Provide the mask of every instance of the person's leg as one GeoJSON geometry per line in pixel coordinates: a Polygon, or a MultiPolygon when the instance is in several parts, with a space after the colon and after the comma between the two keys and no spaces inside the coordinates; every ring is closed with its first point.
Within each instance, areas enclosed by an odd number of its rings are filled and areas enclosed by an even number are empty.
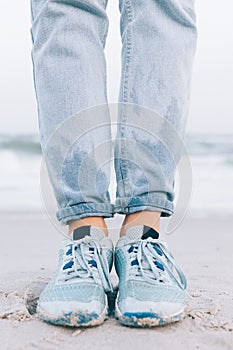
{"type": "MultiPolygon", "coordinates": [[[[145,2],[132,0],[118,0],[121,14],[122,56],[122,71],[119,98],[120,105],[119,109],[117,142],[115,148],[115,166],[117,182],[117,188],[115,212],[126,214],[123,225],[129,226],[135,222],[152,226],[159,230],[159,216],[171,216],[173,212],[174,188],[174,181],[176,166],[181,154],[182,149],[179,136],[183,137],[187,118],[192,67],[196,44],[197,31],[195,21],[194,0],[150,0],[145,2]]],[[[122,227],[121,233],[124,234],[126,228],[122,227]]]]}
{"type": "Polygon", "coordinates": [[[143,211],[139,211],[131,214],[126,215],[122,224],[122,226],[120,232],[120,236],[124,236],[129,228],[132,226],[145,224],[144,225],[154,228],[156,231],[160,232],[160,220],[161,214],[160,212],[144,210],[143,211]]]}
{"type": "Polygon", "coordinates": [[[34,79],[37,98],[42,149],[59,208],[57,216],[61,223],[70,225],[70,236],[62,241],[57,268],[48,284],[40,294],[37,311],[41,319],[51,323],[70,326],[92,326],[103,323],[107,313],[107,298],[106,293],[112,290],[109,274],[113,259],[113,248],[111,240],[104,236],[107,232],[103,217],[113,217],[113,211],[108,191],[110,170],[109,163],[111,152],[111,133],[108,109],[101,104],[107,104],[106,83],[106,73],[104,49],[108,26],[108,20],[105,9],[107,0],[31,0],[32,10],[32,25],[31,30],[33,43],[32,56],[34,67],[34,79]]]}
{"type": "Polygon", "coordinates": [[[159,229],[159,217],[173,215],[174,185],[175,170],[182,151],[182,142],[187,117],[192,66],[196,43],[197,34],[195,22],[194,0],[150,0],[146,1],[128,0],[120,0],[122,45],[122,73],[119,100],[119,119],[117,139],[115,150],[115,166],[117,182],[117,188],[115,212],[126,214],[121,231],[121,237],[116,246],[115,252],[116,270],[119,277],[119,291],[116,302],[116,315],[124,325],[142,327],[156,326],[180,320],[184,317],[186,308],[186,278],[169,251],[165,242],[161,241],[159,229]]]}
{"type": "Polygon", "coordinates": [[[31,0],[31,9],[32,21],[31,32],[33,45],[32,50],[34,81],[37,100],[41,142],[43,152],[58,204],[57,217],[62,224],[70,224],[70,231],[82,225],[96,225],[106,230],[104,217],[113,217],[113,205],[111,205],[108,190],[109,185],[111,148],[111,133],[109,113],[107,107],[100,106],[107,103],[106,74],[106,66],[104,50],[106,37],[108,29],[108,18],[106,12],[106,0],[31,0]],[[84,111],[92,106],[89,113],[84,111]]]}

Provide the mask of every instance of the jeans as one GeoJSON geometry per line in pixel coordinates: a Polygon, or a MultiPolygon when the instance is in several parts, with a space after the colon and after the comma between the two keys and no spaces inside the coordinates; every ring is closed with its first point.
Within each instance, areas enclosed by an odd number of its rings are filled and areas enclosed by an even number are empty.
{"type": "Polygon", "coordinates": [[[176,166],[182,152],[179,136],[183,139],[188,112],[193,59],[195,54],[197,34],[194,0],[119,0],[120,20],[120,30],[122,43],[121,60],[122,64],[118,108],[117,133],[114,145],[114,163],[117,186],[116,193],[116,200],[113,205],[108,191],[110,180],[110,166],[112,142],[111,125],[106,86],[106,64],[104,50],[109,23],[106,11],[107,0],[31,0],[31,15],[32,57],[34,82],[38,111],[38,117],[42,149],[58,205],[57,218],[61,223],[66,224],[73,220],[88,216],[112,217],[115,213],[126,214],[144,210],[161,212],[161,216],[171,216],[174,211],[174,181],[176,166]]]}

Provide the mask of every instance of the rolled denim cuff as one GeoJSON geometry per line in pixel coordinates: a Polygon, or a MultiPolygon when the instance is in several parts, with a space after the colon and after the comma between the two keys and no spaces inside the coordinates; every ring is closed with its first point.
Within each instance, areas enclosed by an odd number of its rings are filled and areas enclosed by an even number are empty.
{"type": "Polygon", "coordinates": [[[81,203],[83,204],[78,204],[74,205],[64,208],[59,209],[57,213],[56,214],[57,219],[63,224],[68,224],[68,222],[80,219],[85,217],[92,216],[100,216],[106,218],[113,217],[115,213],[114,212],[114,205],[110,203],[81,203]]]}
{"type": "Polygon", "coordinates": [[[114,212],[120,214],[128,214],[133,213],[144,210],[148,210],[157,212],[161,212],[161,216],[164,217],[168,217],[174,214],[174,206],[173,202],[163,198],[160,198],[159,195],[142,195],[144,196],[136,197],[132,197],[130,200],[129,197],[116,199],[115,204],[114,212]]]}

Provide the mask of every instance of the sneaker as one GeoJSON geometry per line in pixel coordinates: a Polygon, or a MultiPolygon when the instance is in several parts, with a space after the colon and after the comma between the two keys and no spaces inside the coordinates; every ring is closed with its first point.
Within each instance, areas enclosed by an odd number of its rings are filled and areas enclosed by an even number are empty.
{"type": "Polygon", "coordinates": [[[100,228],[93,226],[85,226],[75,230],[70,238],[63,239],[59,255],[59,259],[58,266],[50,281],[40,295],[37,309],[38,315],[41,319],[47,322],[59,325],[78,327],[93,326],[103,323],[107,316],[107,298],[106,293],[112,291],[112,286],[109,274],[111,270],[113,261],[113,246],[112,242],[104,233],[100,228]],[[82,238],[80,240],[80,233],[82,238]]]}
{"type": "Polygon", "coordinates": [[[125,236],[121,237],[118,241],[115,250],[115,262],[117,274],[119,278],[119,292],[116,301],[116,316],[122,324],[129,326],[140,327],[149,327],[162,325],[180,320],[185,316],[186,302],[186,279],[182,271],[176,264],[172,255],[168,250],[167,244],[159,239],[159,233],[152,228],[144,225],[138,225],[128,229],[125,236]]]}

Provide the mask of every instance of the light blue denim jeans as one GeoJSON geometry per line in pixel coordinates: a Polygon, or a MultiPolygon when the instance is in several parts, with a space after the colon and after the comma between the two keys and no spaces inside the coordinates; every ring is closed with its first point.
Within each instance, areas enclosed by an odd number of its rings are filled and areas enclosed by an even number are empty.
{"type": "Polygon", "coordinates": [[[109,193],[111,148],[111,124],[107,106],[106,65],[104,50],[109,24],[109,20],[106,12],[107,0],[31,0],[31,24],[33,70],[42,148],[59,208],[57,218],[63,224],[87,216],[96,216],[111,217],[116,213],[126,214],[144,210],[158,211],[163,216],[170,216],[174,211],[174,181],[176,166],[183,149],[177,141],[176,133],[183,138],[188,112],[193,59],[195,54],[197,34],[194,0],[119,0],[120,20],[120,30],[122,41],[122,49],[121,53],[122,65],[116,140],[114,144],[114,163],[117,183],[116,200],[112,205],[109,193]],[[169,150],[175,151],[172,156],[169,150]]]}

